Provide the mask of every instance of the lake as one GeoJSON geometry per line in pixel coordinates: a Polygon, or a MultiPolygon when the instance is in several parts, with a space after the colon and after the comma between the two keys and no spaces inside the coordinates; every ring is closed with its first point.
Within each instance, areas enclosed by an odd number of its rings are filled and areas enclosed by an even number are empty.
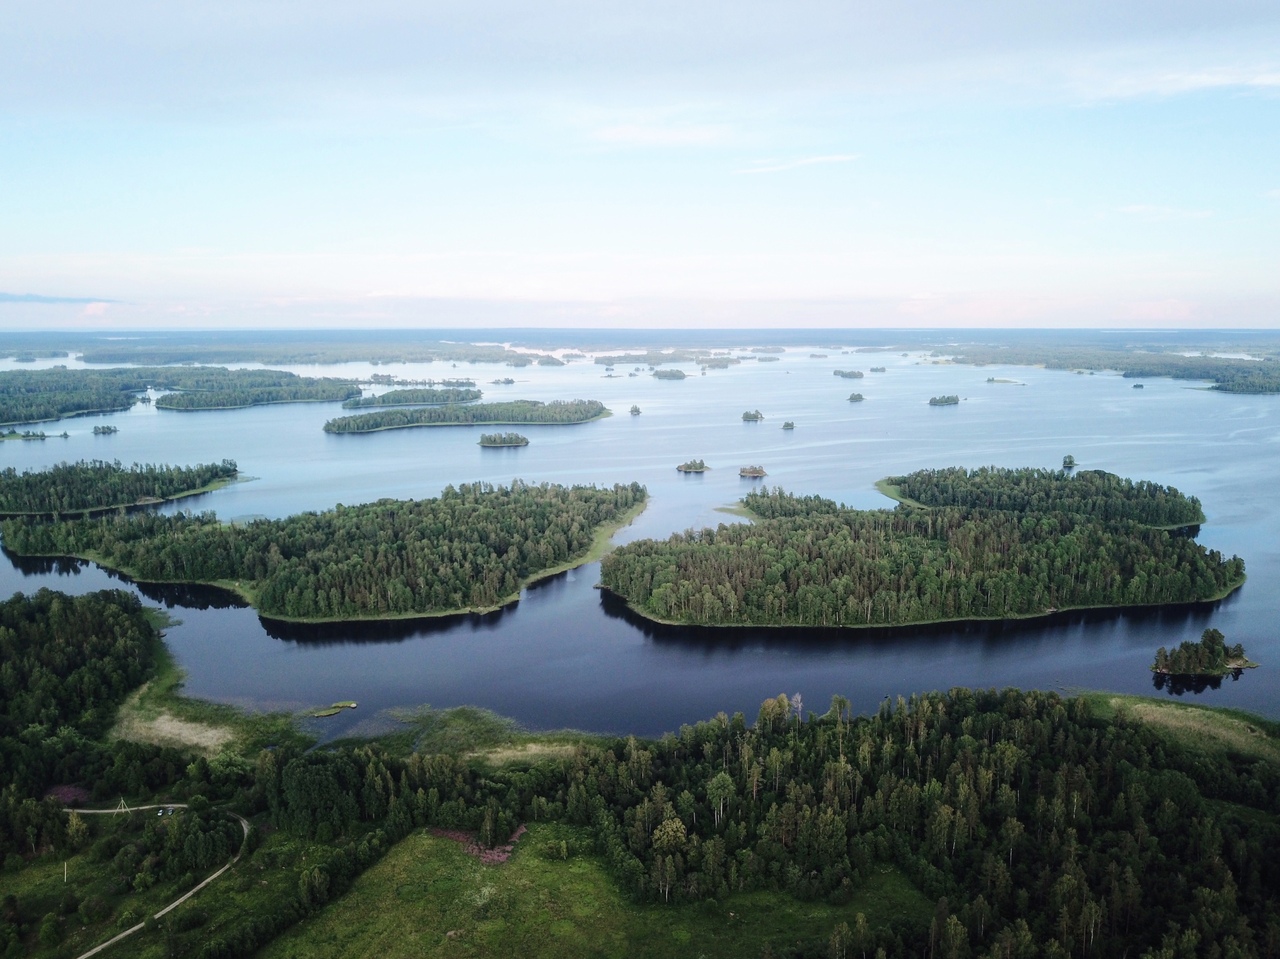
{"type": "MultiPolygon", "coordinates": [[[[1280,396],[1222,395],[1185,380],[1131,379],[1020,367],[970,367],[937,362],[923,351],[842,355],[838,349],[799,346],[772,362],[745,361],[740,365],[668,382],[620,364],[608,379],[603,366],[581,360],[559,368],[447,363],[278,367],[306,375],[474,378],[488,400],[599,398],[615,415],[575,427],[515,427],[531,441],[523,448],[483,449],[476,444],[483,427],[414,429],[353,436],[325,434],[322,423],[343,413],[338,404],[302,404],[188,414],[138,405],[130,412],[43,424],[48,441],[0,443],[0,465],[26,469],[86,458],[180,464],[235,459],[247,481],[181,505],[223,517],[279,516],[384,498],[424,498],[461,482],[645,483],[652,501],[617,542],[740,520],[724,512],[750,487],[737,468],[761,463],[769,485],[827,496],[859,508],[890,508],[873,484],[882,476],[941,466],[1056,466],[1070,453],[1081,467],[1169,484],[1201,500],[1207,519],[1198,540],[1247,561],[1248,583],[1216,607],[1133,615],[1065,615],[1046,623],[882,633],[657,628],[636,618],[598,591],[596,563],[528,588],[518,603],[491,615],[423,621],[314,627],[270,625],[217,590],[126,586],[181,620],[165,637],[186,674],[188,694],[250,708],[296,710],[350,698],[360,705],[315,725],[324,737],[384,729],[394,710],[418,706],[484,706],[534,729],[566,728],[654,736],[726,710],[754,716],[764,698],[800,692],[807,707],[825,711],[833,694],[847,695],[858,712],[871,712],[887,696],[959,686],[1097,689],[1157,695],[1149,668],[1157,646],[1174,646],[1213,625],[1263,667],[1182,700],[1239,707],[1280,719],[1276,617],[1280,588],[1280,510],[1270,492],[1280,471],[1280,396]],[[676,464],[700,457],[713,469],[703,474],[679,474],[676,464]],[[928,399],[944,393],[962,396],[958,406],[929,407],[928,399]],[[868,371],[862,380],[833,377],[836,368],[868,371]],[[93,436],[94,425],[116,425],[117,435],[93,436]],[[759,424],[741,421],[749,408],[766,416],[759,424]]],[[[88,563],[0,560],[0,587],[8,593],[47,587],[74,593],[121,586],[121,579],[88,563]]]]}

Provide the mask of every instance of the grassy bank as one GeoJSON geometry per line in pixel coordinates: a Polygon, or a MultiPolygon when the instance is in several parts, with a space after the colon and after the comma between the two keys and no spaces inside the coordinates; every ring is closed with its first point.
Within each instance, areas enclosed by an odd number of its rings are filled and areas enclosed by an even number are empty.
{"type": "Polygon", "coordinates": [[[535,823],[520,841],[510,861],[498,866],[483,865],[453,841],[418,831],[357,880],[348,894],[279,938],[259,954],[264,959],[363,957],[398,959],[402,957],[519,955],[528,959],[561,959],[572,956],[639,957],[703,956],[733,958],[761,955],[766,944],[778,952],[802,942],[824,949],[834,927],[844,921],[852,927],[861,912],[873,929],[898,920],[926,926],[934,906],[893,867],[880,867],[847,904],[836,906],[767,893],[737,893],[724,901],[675,906],[636,903],[625,896],[597,858],[588,831],[555,824],[535,823]]]}

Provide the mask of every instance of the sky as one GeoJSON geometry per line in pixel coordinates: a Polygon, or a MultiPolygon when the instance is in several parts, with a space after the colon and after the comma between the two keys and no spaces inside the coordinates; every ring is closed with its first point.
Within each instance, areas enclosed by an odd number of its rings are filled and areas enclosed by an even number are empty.
{"type": "Polygon", "coordinates": [[[0,8],[0,294],[0,329],[63,327],[404,326],[1275,327],[1280,316],[1280,3],[1187,0],[730,2],[334,0],[7,0],[0,8]]]}

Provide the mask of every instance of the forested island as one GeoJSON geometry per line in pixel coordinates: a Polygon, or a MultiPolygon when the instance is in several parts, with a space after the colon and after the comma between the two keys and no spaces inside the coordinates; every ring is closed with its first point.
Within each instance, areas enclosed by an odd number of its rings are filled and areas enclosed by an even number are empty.
{"type": "Polygon", "coordinates": [[[929,406],[941,406],[958,405],[961,398],[957,395],[944,395],[931,397],[929,401],[929,406]]]}
{"type": "Polygon", "coordinates": [[[512,432],[490,434],[482,433],[479,440],[479,445],[483,447],[520,447],[529,445],[528,438],[518,433],[512,432]]]}
{"type": "Polygon", "coordinates": [[[237,463],[231,460],[188,467],[136,463],[127,468],[118,461],[93,460],[59,464],[44,470],[18,472],[13,466],[0,471],[0,517],[37,516],[57,518],[76,513],[87,513],[127,506],[154,504],[216,489],[233,481],[238,475],[237,463]]]}
{"type": "Polygon", "coordinates": [[[98,425],[93,428],[93,435],[113,435],[118,433],[118,428],[110,425],[98,425]]]}
{"type": "Polygon", "coordinates": [[[235,591],[266,616],[295,620],[347,620],[436,615],[464,610],[491,610],[514,600],[523,584],[552,570],[576,564],[646,502],[646,491],[637,484],[608,488],[515,484],[509,488],[474,483],[448,488],[436,499],[387,501],[228,526],[211,513],[167,515],[147,514],[52,522],[8,518],[0,524],[6,548],[21,555],[80,556],[146,581],[214,584],[235,591]]]}
{"type": "Polygon", "coordinates": [[[887,368],[883,366],[873,366],[869,368],[871,373],[885,373],[887,370],[887,368]]]}
{"type": "Polygon", "coordinates": [[[652,376],[657,379],[666,380],[682,380],[686,378],[684,371],[677,369],[658,369],[653,371],[652,376]]]}
{"type": "Polygon", "coordinates": [[[742,466],[739,471],[740,477],[757,479],[756,478],[764,478],[767,474],[763,466],[757,465],[742,466]]]}
{"type": "Polygon", "coordinates": [[[1158,649],[1151,670],[1156,673],[1170,675],[1195,676],[1222,676],[1248,668],[1256,668],[1258,664],[1248,660],[1241,644],[1226,647],[1224,635],[1218,629],[1210,628],[1204,631],[1199,642],[1184,641],[1171,652],[1162,647],[1158,649]]]}
{"type": "Polygon", "coordinates": [[[681,464],[676,467],[678,471],[685,473],[699,473],[704,472],[710,469],[702,459],[693,459],[681,464]]]}
{"type": "Polygon", "coordinates": [[[404,409],[391,409],[336,418],[325,423],[323,431],[336,434],[364,433],[403,428],[472,425],[520,425],[525,424],[570,425],[588,422],[609,415],[609,411],[598,400],[580,400],[546,402],[526,400],[404,409]]]}
{"type": "Polygon", "coordinates": [[[864,400],[864,396],[859,392],[855,392],[850,394],[848,398],[848,402],[861,402],[864,400]]]}
{"type": "Polygon", "coordinates": [[[857,370],[838,370],[840,369],[834,371],[834,376],[842,378],[853,379],[864,378],[864,372],[857,370]]]}
{"type": "Polygon", "coordinates": [[[742,420],[745,422],[758,422],[764,419],[763,414],[757,409],[753,411],[744,411],[742,415],[742,420]]]}
{"type": "Polygon", "coordinates": [[[602,585],[644,616],[665,622],[707,625],[898,626],[945,621],[1035,617],[1066,609],[1198,603],[1220,599],[1244,583],[1244,561],[1206,549],[1190,537],[1157,528],[1201,516],[1198,502],[1168,487],[1085,474],[1072,478],[1046,471],[976,471],[972,478],[959,471],[928,471],[890,479],[903,496],[920,495],[925,509],[905,501],[894,510],[853,510],[817,496],[798,496],[765,488],[748,494],[742,502],[760,521],[629,543],[602,561],[602,585]],[[983,503],[993,490],[1002,495],[983,503]]]}
{"type": "Polygon", "coordinates": [[[392,390],[377,396],[359,397],[346,400],[342,403],[343,409],[371,408],[407,405],[443,405],[478,401],[483,395],[480,390],[472,388],[421,388],[392,390]]]}
{"type": "Polygon", "coordinates": [[[173,391],[155,400],[158,408],[174,410],[232,409],[269,403],[339,401],[359,395],[359,388],[352,381],[298,376],[292,373],[272,370],[230,370],[219,367],[144,368],[93,370],[58,367],[41,370],[20,370],[0,372],[0,424],[40,422],[88,413],[124,411],[132,407],[147,388],[173,391]]]}
{"type": "Polygon", "coordinates": [[[788,420],[782,424],[782,430],[793,430],[795,427],[794,421],[788,420]]]}

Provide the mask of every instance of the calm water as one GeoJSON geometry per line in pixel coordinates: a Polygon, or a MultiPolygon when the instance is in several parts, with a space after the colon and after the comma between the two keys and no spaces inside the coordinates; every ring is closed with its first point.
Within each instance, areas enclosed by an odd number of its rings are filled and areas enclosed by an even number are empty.
{"type": "MultiPolygon", "coordinates": [[[[1057,466],[1068,452],[1082,466],[1170,484],[1201,499],[1208,519],[1199,541],[1246,560],[1250,580],[1241,591],[1213,609],[1142,616],[1069,617],[1034,628],[924,631],[907,635],[656,629],[628,615],[595,589],[599,565],[586,566],[527,590],[518,604],[490,616],[386,625],[282,628],[208,590],[141,589],[149,601],[167,604],[181,621],[166,637],[188,677],[189,694],[255,708],[295,709],[354,698],[361,707],[324,722],[326,735],[375,728],[398,706],[480,704],[537,729],[566,727],[656,735],[723,710],[754,715],[764,697],[800,691],[807,706],[824,709],[837,692],[868,712],[884,697],[958,685],[1155,692],[1148,667],[1157,645],[1173,646],[1213,624],[1264,666],[1189,699],[1244,708],[1280,718],[1275,621],[1280,580],[1280,510],[1270,493],[1280,469],[1280,396],[1229,396],[1171,380],[1149,379],[1141,391],[1120,376],[934,364],[923,353],[842,355],[837,351],[792,347],[779,363],[754,362],[671,383],[579,361],[563,368],[430,364],[288,368],[309,375],[472,377],[489,398],[600,398],[616,415],[576,427],[520,427],[532,444],[522,449],[481,450],[476,444],[481,428],[428,429],[333,437],[320,430],[338,404],[294,405],[225,412],[180,413],[139,406],[125,414],[71,420],[43,428],[71,437],[0,445],[0,465],[22,469],[82,458],[181,464],[233,458],[251,480],[183,505],[225,517],[277,516],[388,497],[421,498],[463,481],[643,482],[651,493],[651,505],[618,541],[737,520],[721,511],[750,487],[736,468],[763,463],[770,483],[872,509],[891,505],[872,486],[879,477],[929,466],[1057,466]],[[681,476],[673,467],[696,456],[714,468],[708,474],[681,476]],[[889,370],[853,381],[832,376],[834,368],[868,369],[873,364],[889,370]],[[959,407],[929,408],[930,395],[960,394],[959,407]],[[741,412],[759,407],[763,423],[742,423],[741,412]],[[92,436],[99,423],[120,427],[114,436],[92,436]],[[846,402],[852,390],[867,396],[862,404],[846,402]],[[489,384],[510,375],[515,385],[489,384]]],[[[74,592],[122,585],[119,579],[87,563],[10,563],[0,559],[0,589],[30,591],[43,586],[74,592]]]]}

